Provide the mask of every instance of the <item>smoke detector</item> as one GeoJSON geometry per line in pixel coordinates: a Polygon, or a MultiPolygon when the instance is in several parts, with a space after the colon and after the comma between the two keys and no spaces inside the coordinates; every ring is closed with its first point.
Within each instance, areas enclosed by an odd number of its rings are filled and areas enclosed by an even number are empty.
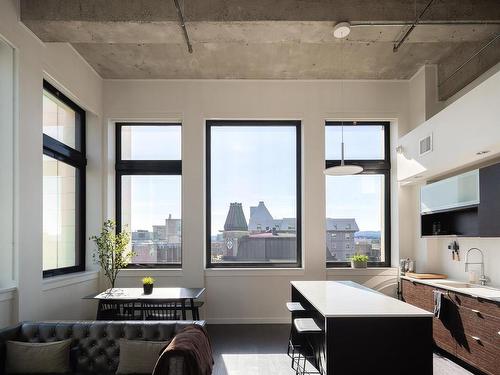
{"type": "Polygon", "coordinates": [[[348,36],[351,30],[351,26],[349,22],[340,22],[335,25],[333,32],[334,37],[340,39],[342,39],[348,36]]]}

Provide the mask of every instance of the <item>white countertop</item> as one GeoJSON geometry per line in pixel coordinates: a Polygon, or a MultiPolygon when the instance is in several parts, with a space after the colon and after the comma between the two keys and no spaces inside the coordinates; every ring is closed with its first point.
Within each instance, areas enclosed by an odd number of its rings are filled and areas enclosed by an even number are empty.
{"type": "Polygon", "coordinates": [[[355,283],[351,283],[331,281],[291,281],[291,283],[324,317],[431,317],[434,315],[429,312],[393,298],[371,290],[355,283]]]}
{"type": "Polygon", "coordinates": [[[402,279],[405,279],[410,281],[428,285],[434,287],[442,289],[449,290],[454,292],[463,294],[468,295],[475,298],[480,298],[496,302],[500,302],[500,289],[484,286],[472,284],[467,283],[453,280],[445,279],[420,279],[414,278],[407,276],[401,276],[402,279]]]}

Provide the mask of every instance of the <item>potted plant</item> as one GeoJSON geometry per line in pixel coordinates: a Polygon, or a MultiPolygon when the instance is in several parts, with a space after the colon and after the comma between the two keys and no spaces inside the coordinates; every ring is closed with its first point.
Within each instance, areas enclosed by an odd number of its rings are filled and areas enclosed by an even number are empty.
{"type": "Polygon", "coordinates": [[[142,280],[143,286],[143,290],[145,295],[149,295],[152,294],[154,285],[154,279],[151,277],[144,277],[142,280]]]}
{"type": "Polygon", "coordinates": [[[367,263],[369,259],[370,258],[366,255],[355,254],[351,259],[351,267],[354,268],[367,268],[367,263]]]}
{"type": "Polygon", "coordinates": [[[96,243],[96,249],[93,255],[94,261],[99,264],[104,274],[109,281],[112,290],[115,286],[117,276],[120,270],[128,265],[135,253],[129,250],[128,247],[130,240],[130,234],[124,230],[119,233],[116,233],[116,223],[112,220],[108,220],[104,222],[101,233],[97,236],[89,237],[96,243]]]}

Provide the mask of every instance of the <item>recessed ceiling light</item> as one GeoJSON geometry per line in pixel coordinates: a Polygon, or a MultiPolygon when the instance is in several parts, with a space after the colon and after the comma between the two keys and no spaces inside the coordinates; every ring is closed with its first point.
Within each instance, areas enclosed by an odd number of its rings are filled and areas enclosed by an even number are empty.
{"type": "Polygon", "coordinates": [[[333,32],[334,37],[340,39],[342,39],[348,36],[351,30],[351,26],[349,22],[340,22],[335,25],[333,32]]]}
{"type": "Polygon", "coordinates": [[[475,153],[477,154],[475,155],[481,155],[486,154],[490,152],[489,150],[483,150],[475,153]]]}

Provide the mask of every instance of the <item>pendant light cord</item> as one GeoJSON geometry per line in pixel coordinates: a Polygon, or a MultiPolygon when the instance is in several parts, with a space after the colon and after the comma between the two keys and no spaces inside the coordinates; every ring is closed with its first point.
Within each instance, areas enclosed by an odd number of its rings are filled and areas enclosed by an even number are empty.
{"type": "MultiPolygon", "coordinates": [[[[343,117],[343,88],[344,84],[343,69],[343,56],[344,44],[344,40],[341,40],[341,65],[340,63],[341,71],[341,87],[340,85],[341,91],[340,99],[341,103],[341,114],[343,117]]],[[[344,146],[343,119],[341,121],[341,166],[344,166],[345,162],[344,161],[344,146]]]]}
{"type": "Polygon", "coordinates": [[[341,122],[341,165],[343,166],[345,164],[344,159],[344,142],[343,125],[343,119],[341,122]]]}

